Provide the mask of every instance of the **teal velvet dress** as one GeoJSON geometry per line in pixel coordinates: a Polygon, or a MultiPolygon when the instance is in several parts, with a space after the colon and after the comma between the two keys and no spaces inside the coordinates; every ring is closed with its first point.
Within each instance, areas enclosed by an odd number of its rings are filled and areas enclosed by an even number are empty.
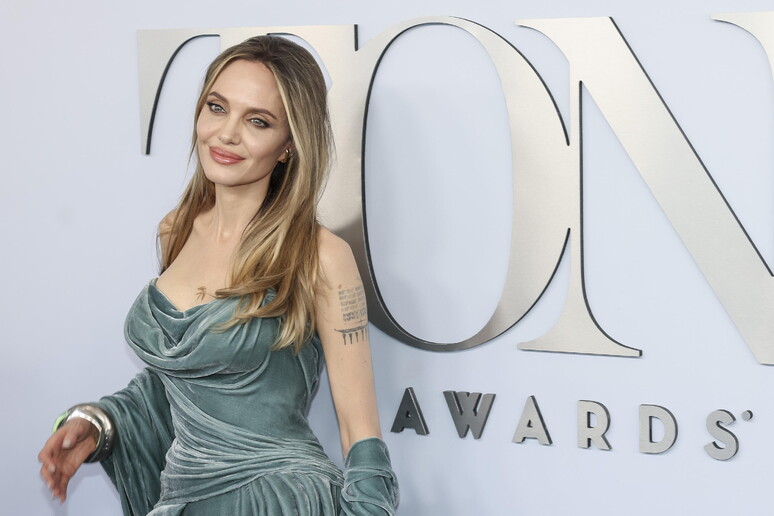
{"type": "MultiPolygon", "coordinates": [[[[354,443],[347,457],[343,474],[328,458],[308,425],[307,414],[324,363],[320,342],[316,338],[295,355],[292,349],[271,350],[281,323],[278,318],[256,318],[223,331],[218,327],[230,319],[238,302],[237,298],[217,299],[181,312],[151,282],[140,294],[127,315],[125,331],[128,343],[147,366],[125,389],[98,402],[113,417],[119,437],[112,454],[102,464],[119,491],[125,515],[178,516],[394,515],[398,500],[397,484],[384,443],[375,437],[354,443]]],[[[264,302],[269,302],[274,294],[269,293],[264,302]]]]}

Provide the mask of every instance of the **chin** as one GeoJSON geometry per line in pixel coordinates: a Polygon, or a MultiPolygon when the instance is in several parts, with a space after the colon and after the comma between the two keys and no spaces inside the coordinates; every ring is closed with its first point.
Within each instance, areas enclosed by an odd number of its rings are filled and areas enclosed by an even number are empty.
{"type": "Polygon", "coordinates": [[[268,187],[269,175],[261,178],[248,178],[236,176],[233,174],[228,174],[216,173],[212,174],[205,171],[205,177],[217,186],[231,188],[243,187],[243,188],[267,190],[268,187]]]}

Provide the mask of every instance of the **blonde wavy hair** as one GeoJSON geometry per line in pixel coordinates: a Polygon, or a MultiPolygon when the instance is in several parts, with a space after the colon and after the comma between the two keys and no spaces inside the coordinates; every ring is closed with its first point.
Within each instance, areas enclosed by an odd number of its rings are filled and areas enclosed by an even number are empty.
{"type": "MultiPolygon", "coordinates": [[[[215,292],[216,298],[241,297],[233,317],[226,327],[245,322],[254,317],[282,317],[282,326],[273,349],[281,349],[292,345],[296,354],[315,332],[314,301],[319,275],[318,237],[320,228],[316,215],[317,205],[332,158],[332,138],[326,98],[327,90],[322,72],[311,54],[302,47],[284,38],[275,36],[256,36],[224,51],[209,65],[196,107],[194,128],[207,97],[220,73],[232,62],[239,60],[263,63],[274,74],[288,118],[293,148],[285,164],[279,163],[272,173],[266,198],[244,230],[232,264],[228,286],[215,292]],[[269,288],[276,292],[274,299],[262,306],[269,288]]],[[[159,241],[166,243],[161,249],[161,272],[175,260],[189,237],[196,217],[215,205],[215,185],[206,177],[197,156],[196,169],[177,206],[159,226],[159,241]]],[[[196,133],[194,129],[192,154],[196,155],[196,133]]]]}

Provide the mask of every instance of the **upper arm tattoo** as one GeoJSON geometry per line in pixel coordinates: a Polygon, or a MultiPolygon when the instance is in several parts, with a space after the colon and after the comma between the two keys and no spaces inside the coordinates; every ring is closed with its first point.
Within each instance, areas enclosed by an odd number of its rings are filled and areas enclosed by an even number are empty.
{"type": "Polygon", "coordinates": [[[367,309],[366,300],[362,284],[355,287],[344,289],[339,289],[338,294],[339,302],[342,316],[342,320],[345,324],[356,323],[355,326],[341,329],[335,328],[342,336],[344,344],[363,341],[368,337],[367,309]]]}

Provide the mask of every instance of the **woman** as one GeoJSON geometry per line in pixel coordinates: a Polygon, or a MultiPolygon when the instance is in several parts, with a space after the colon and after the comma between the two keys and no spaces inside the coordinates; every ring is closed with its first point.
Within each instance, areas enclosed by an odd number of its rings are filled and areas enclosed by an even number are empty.
{"type": "Polygon", "coordinates": [[[323,76],[309,52],[282,37],[258,36],[225,51],[209,67],[197,106],[193,146],[198,158],[197,169],[178,206],[159,225],[162,273],[141,292],[128,314],[125,331],[129,344],[148,367],[125,389],[94,404],[77,405],[64,414],[40,454],[42,476],[54,495],[64,501],[68,482],[83,461],[100,461],[119,490],[125,514],[179,515],[394,514],[398,488],[379,429],[369,352],[365,300],[355,262],[347,244],[316,223],[316,206],[330,158],[331,141],[323,76]],[[347,465],[343,474],[329,461],[307,424],[306,416],[325,355],[347,465]]]}

